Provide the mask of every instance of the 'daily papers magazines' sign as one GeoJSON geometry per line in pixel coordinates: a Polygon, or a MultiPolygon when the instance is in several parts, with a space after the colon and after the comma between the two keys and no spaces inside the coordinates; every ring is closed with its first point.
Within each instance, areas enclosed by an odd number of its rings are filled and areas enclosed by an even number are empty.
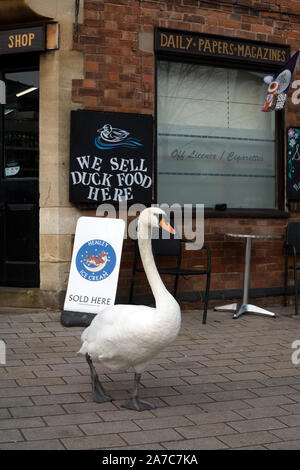
{"type": "Polygon", "coordinates": [[[102,218],[94,217],[80,217],[77,223],[68,285],[64,307],[64,312],[98,313],[106,307],[114,305],[118,281],[119,272],[125,226],[125,222],[121,219],[102,218]]]}
{"type": "Polygon", "coordinates": [[[151,204],[152,198],[152,160],[153,138],[153,116],[145,115],[80,110],[71,112],[70,178],[70,201],[80,203],[108,203],[117,204],[120,200],[125,200],[131,203],[151,204]]]}
{"type": "Polygon", "coordinates": [[[232,37],[228,37],[210,34],[161,28],[155,28],[155,52],[161,53],[176,54],[201,57],[209,57],[236,60],[246,62],[252,62],[276,65],[282,65],[288,60],[290,51],[289,46],[282,44],[275,44],[232,37]]]}

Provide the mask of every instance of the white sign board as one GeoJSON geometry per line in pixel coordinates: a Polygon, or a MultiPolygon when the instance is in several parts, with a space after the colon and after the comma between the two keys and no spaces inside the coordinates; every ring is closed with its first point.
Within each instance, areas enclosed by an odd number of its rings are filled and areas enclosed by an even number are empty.
{"type": "Polygon", "coordinates": [[[125,223],[122,219],[101,218],[93,217],[80,217],[77,223],[68,286],[64,306],[64,311],[67,311],[97,314],[106,307],[114,305],[117,287],[123,242],[125,223]]]}

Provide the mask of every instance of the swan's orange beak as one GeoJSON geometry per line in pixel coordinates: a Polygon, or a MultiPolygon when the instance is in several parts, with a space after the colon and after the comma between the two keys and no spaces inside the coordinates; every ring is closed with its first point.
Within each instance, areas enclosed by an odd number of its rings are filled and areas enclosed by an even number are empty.
{"type": "Polygon", "coordinates": [[[159,223],[160,227],[167,231],[168,232],[172,234],[175,234],[176,233],[173,227],[172,227],[168,221],[167,223],[163,217],[159,223]]]}

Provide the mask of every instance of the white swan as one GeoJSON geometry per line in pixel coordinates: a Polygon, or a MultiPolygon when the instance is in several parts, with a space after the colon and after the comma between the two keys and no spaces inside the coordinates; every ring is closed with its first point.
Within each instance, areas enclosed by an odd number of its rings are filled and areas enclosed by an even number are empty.
{"type": "Polygon", "coordinates": [[[90,367],[94,399],[98,402],[111,401],[111,398],[107,396],[100,382],[92,361],[97,361],[115,372],[133,367],[135,371],[135,389],[131,398],[121,406],[139,411],[154,408],[150,403],[142,402],[138,397],[138,392],[141,375],[149,362],[157,353],[176,338],[179,332],[181,323],[181,314],[179,305],[172,295],[168,292],[161,279],[156,267],[152,252],[151,241],[152,228],[159,226],[174,234],[173,228],[164,220],[166,215],[160,208],[148,208],[141,213],[138,222],[138,241],[142,262],[155,299],[156,308],[151,308],[147,306],[129,305],[115,305],[105,309],[93,319],[89,327],[84,330],[81,337],[83,343],[79,353],[85,356],[90,367]]]}

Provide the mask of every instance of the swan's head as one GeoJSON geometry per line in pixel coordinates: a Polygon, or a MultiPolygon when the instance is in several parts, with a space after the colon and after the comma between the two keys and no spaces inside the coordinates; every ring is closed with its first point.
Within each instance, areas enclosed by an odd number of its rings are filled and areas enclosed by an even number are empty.
{"type": "Polygon", "coordinates": [[[140,233],[148,233],[150,228],[150,231],[155,228],[161,228],[172,234],[175,234],[175,230],[170,224],[167,219],[167,215],[162,209],[155,207],[150,207],[152,208],[147,208],[142,211],[139,217],[138,222],[138,228],[140,233]]]}

